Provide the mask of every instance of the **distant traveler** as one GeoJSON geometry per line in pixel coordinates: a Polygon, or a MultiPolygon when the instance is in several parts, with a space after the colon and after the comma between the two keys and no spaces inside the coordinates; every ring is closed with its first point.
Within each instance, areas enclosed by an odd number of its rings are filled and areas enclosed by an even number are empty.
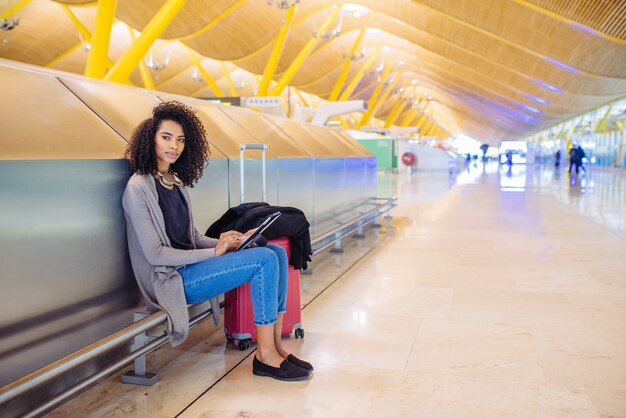
{"type": "Polygon", "coordinates": [[[576,172],[578,173],[578,168],[580,168],[584,171],[586,172],[586,171],[584,167],[584,160],[586,157],[586,155],[584,151],[580,145],[576,148],[577,160],[579,164],[579,165],[576,172]]]}
{"type": "Polygon", "coordinates": [[[583,162],[583,158],[585,158],[585,154],[580,145],[577,147],[573,145],[569,152],[570,161],[570,165],[568,171],[570,174],[572,170],[572,166],[575,166],[575,173],[578,174],[582,166],[584,171],[583,162]]]}
{"type": "Polygon", "coordinates": [[[560,165],[561,159],[561,154],[560,150],[557,150],[554,156],[554,164],[557,169],[560,165]]]}
{"type": "MultiPolygon", "coordinates": [[[[281,342],[281,328],[286,305],[288,274],[288,262],[285,250],[280,246],[269,244],[265,247],[256,247],[236,252],[232,251],[252,230],[245,234],[235,231],[223,232],[218,239],[205,237],[195,229],[187,187],[192,187],[202,176],[209,150],[204,127],[192,109],[179,102],[166,102],[154,107],[151,118],[145,120],[136,128],[126,151],[132,175],[127,184],[122,200],[127,226],[128,244],[133,270],[149,311],[163,310],[167,313],[170,344],[176,346],[186,339],[189,327],[187,305],[206,301],[247,282],[250,284],[257,338],[257,349],[253,362],[253,374],[291,381],[308,379],[313,368],[308,362],[298,359],[283,348],[281,342]]],[[[219,307],[212,301],[214,317],[219,317],[219,307]]],[[[224,177],[213,181],[227,181],[224,177]]]]}

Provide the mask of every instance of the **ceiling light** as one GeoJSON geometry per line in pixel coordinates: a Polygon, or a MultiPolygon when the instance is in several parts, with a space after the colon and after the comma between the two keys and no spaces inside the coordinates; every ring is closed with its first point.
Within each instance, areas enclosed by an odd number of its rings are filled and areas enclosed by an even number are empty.
{"type": "Polygon", "coordinates": [[[147,57],[145,59],[146,66],[152,70],[156,71],[160,71],[167,67],[169,63],[170,57],[169,52],[163,60],[159,60],[155,59],[152,53],[149,53],[147,57]]]}
{"type": "Polygon", "coordinates": [[[542,111],[536,108],[523,104],[521,104],[522,107],[534,113],[540,114],[543,113],[542,111]]]}
{"type": "Polygon", "coordinates": [[[548,57],[543,58],[549,62],[562,68],[573,73],[578,73],[579,71],[575,68],[556,60],[548,57]]]}
{"type": "Polygon", "coordinates": [[[531,79],[532,81],[541,86],[549,90],[556,92],[560,92],[563,91],[559,88],[550,84],[537,79],[531,79]]]}
{"type": "Polygon", "coordinates": [[[319,38],[323,41],[327,41],[336,38],[341,32],[342,20],[342,16],[340,16],[338,21],[336,25],[333,29],[327,30],[320,34],[319,34],[317,30],[313,31],[311,35],[315,38],[319,38]]]}
{"type": "Polygon", "coordinates": [[[15,28],[19,25],[20,19],[12,15],[12,9],[11,0],[9,0],[8,3],[8,17],[0,19],[0,30],[7,31],[13,30],[15,28]]]}
{"type": "Polygon", "coordinates": [[[366,48],[364,48],[360,51],[362,52],[357,52],[349,56],[349,54],[344,53],[342,54],[342,58],[345,59],[349,58],[352,61],[358,61],[363,58],[364,58],[366,52],[366,48]]]}
{"type": "Polygon", "coordinates": [[[526,97],[538,103],[546,105],[550,105],[550,102],[544,99],[534,96],[530,94],[526,94],[526,97]]]}
{"type": "Polygon", "coordinates": [[[362,16],[368,13],[369,11],[368,7],[361,5],[350,3],[346,3],[341,6],[341,12],[345,14],[351,15],[352,17],[357,18],[362,16]]]}
{"type": "Polygon", "coordinates": [[[573,26],[577,28],[582,30],[599,37],[605,36],[601,33],[589,27],[574,21],[569,21],[568,23],[573,26]]]}
{"type": "Polygon", "coordinates": [[[192,70],[191,77],[195,82],[203,84],[205,81],[201,74],[200,73],[197,67],[194,67],[192,70]]]}
{"type": "Polygon", "coordinates": [[[299,0],[267,0],[268,5],[277,7],[279,9],[288,9],[294,5],[295,4],[299,3],[299,0]]]}
{"type": "Polygon", "coordinates": [[[19,19],[17,18],[2,18],[4,19],[0,19],[0,29],[4,31],[8,31],[12,30],[19,25],[19,19]]]}

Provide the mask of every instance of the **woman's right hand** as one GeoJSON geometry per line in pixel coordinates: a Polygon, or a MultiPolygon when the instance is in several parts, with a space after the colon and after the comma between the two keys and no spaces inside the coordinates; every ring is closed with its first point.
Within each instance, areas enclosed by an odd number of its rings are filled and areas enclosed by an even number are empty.
{"type": "Polygon", "coordinates": [[[244,239],[244,234],[237,231],[226,231],[228,232],[221,233],[217,244],[215,248],[215,252],[216,256],[222,255],[229,251],[236,249],[239,245],[242,239],[244,239]]]}

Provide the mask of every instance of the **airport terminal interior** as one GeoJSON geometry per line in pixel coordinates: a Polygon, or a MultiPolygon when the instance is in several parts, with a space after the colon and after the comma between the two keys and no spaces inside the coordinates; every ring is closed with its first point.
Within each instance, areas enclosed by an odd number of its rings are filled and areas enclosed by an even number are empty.
{"type": "Polygon", "coordinates": [[[0,417],[579,417],[626,418],[626,2],[614,0],[144,0],[0,0],[0,285],[0,417]],[[174,348],[168,341],[166,313],[147,310],[131,265],[122,197],[129,175],[126,149],[136,127],[159,103],[177,101],[192,108],[206,129],[210,152],[202,178],[189,192],[196,228],[201,234],[226,212],[246,201],[300,209],[308,222],[312,261],[294,276],[296,324],[281,340],[288,351],[315,366],[306,380],[289,382],[252,374],[258,344],[248,334],[228,334],[229,301],[222,296],[219,316],[207,302],[188,305],[190,335],[174,348]]]}

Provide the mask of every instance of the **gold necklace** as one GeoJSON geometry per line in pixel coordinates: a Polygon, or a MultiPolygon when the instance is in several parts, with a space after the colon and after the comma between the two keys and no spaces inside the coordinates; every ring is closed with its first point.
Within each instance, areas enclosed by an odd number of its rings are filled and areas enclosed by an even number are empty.
{"type": "Polygon", "coordinates": [[[176,174],[171,173],[174,178],[174,182],[171,182],[166,179],[165,179],[164,175],[157,171],[158,179],[160,183],[165,189],[169,190],[173,190],[174,186],[176,186],[180,187],[182,184],[181,180],[175,175],[176,174]]]}

